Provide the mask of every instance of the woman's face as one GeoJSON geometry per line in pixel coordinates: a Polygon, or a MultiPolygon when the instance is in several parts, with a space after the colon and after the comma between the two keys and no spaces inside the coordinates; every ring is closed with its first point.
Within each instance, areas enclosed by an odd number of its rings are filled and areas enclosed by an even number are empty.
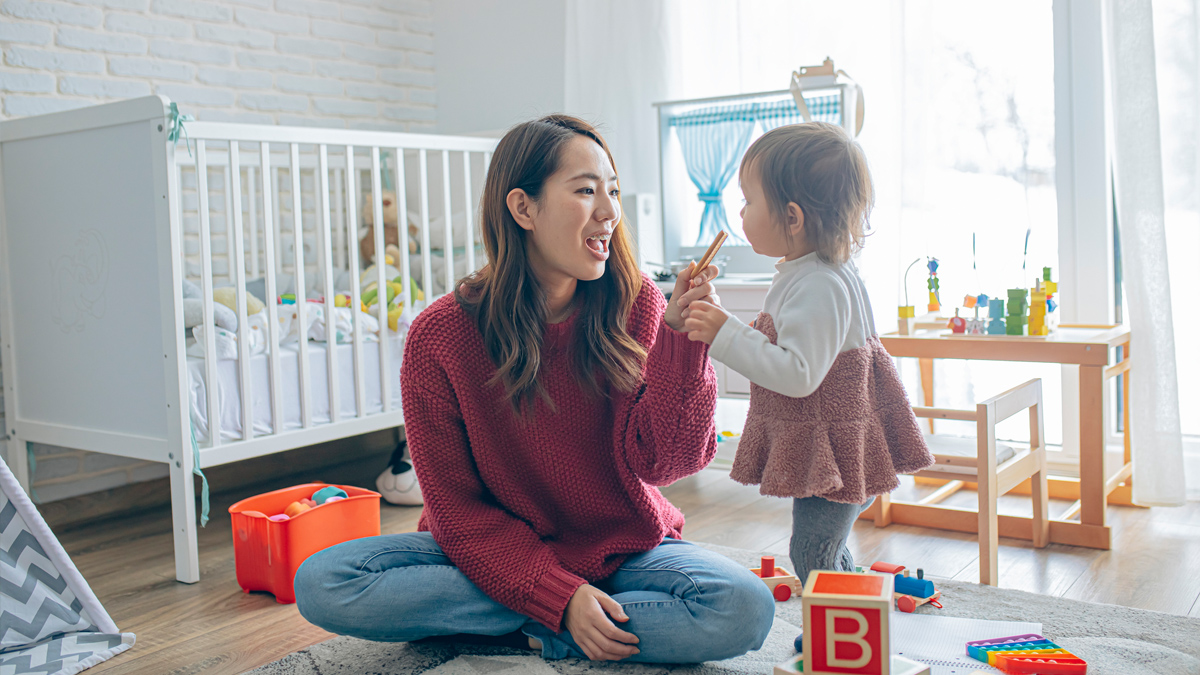
{"type": "Polygon", "coordinates": [[[528,231],[527,244],[530,262],[542,284],[552,286],[576,280],[593,281],[603,275],[609,254],[610,236],[620,221],[621,211],[616,174],[603,148],[589,137],[578,135],[563,148],[558,170],[547,179],[539,200],[529,205],[527,218],[516,217],[517,222],[528,231]]]}

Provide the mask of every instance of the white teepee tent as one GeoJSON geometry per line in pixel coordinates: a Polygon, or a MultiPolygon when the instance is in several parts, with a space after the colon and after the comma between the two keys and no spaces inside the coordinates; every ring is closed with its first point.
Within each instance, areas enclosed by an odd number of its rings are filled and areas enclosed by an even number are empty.
{"type": "Polygon", "coordinates": [[[4,462],[0,458],[0,675],[73,675],[129,649],[135,642],[134,634],[120,632],[4,462]]]}

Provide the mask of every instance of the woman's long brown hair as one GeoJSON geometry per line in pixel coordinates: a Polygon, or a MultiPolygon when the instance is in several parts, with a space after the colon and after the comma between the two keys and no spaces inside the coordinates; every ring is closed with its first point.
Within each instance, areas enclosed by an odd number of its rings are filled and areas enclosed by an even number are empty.
{"type": "MultiPolygon", "coordinates": [[[[519,187],[536,202],[540,199],[546,180],[557,171],[564,146],[579,135],[600,144],[616,171],[607,143],[589,123],[571,116],[551,115],[516,126],[505,135],[494,151],[481,199],[479,223],[488,265],[459,282],[454,293],[457,301],[475,318],[487,352],[498,370],[489,384],[502,383],[507,399],[519,415],[532,412],[536,398],[542,398],[551,410],[556,409],[539,377],[542,360],[542,343],[548,314],[545,293],[530,267],[525,230],[518,225],[507,207],[507,194],[519,187]]],[[[573,367],[584,391],[599,397],[608,389],[627,394],[640,385],[647,351],[625,331],[630,311],[641,290],[642,282],[623,215],[609,242],[609,255],[603,275],[595,281],[578,281],[574,302],[576,308],[573,367]]]]}

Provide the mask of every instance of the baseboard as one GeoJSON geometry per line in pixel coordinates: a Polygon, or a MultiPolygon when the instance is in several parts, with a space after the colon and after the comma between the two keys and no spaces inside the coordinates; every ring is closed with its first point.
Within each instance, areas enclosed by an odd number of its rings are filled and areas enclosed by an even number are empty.
{"type": "MultiPolygon", "coordinates": [[[[381,472],[397,440],[397,429],[387,429],[359,436],[339,439],[330,442],[244,460],[210,468],[205,473],[213,494],[243,489],[263,481],[265,477],[282,477],[295,474],[310,474],[323,468],[376,456],[380,458],[381,472]]],[[[164,477],[43,504],[36,505],[50,527],[58,532],[74,529],[106,519],[159,508],[170,508],[171,498],[168,478],[164,477]]]]}

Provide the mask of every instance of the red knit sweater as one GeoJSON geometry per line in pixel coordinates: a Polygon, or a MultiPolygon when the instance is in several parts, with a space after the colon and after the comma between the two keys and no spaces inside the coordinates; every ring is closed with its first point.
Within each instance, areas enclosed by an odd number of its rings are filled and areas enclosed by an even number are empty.
{"type": "Polygon", "coordinates": [[[540,378],[559,410],[554,414],[539,400],[533,423],[519,424],[500,387],[486,385],[496,372],[472,318],[447,294],[414,319],[406,341],[401,376],[406,434],[426,505],[418,529],[430,532],[449,558],[478,587],[494,599],[560,633],[566,605],[578,586],[610,576],[629,554],[651,550],[665,537],[680,538],[685,518],[656,488],[697,472],[709,463],[716,451],[714,417],[717,384],[704,342],[692,342],[662,322],[666,301],[648,277],[631,311],[626,331],[648,350],[642,385],[631,394],[614,394],[605,400],[588,396],[579,386],[570,365],[575,319],[546,326],[540,378]]]}

